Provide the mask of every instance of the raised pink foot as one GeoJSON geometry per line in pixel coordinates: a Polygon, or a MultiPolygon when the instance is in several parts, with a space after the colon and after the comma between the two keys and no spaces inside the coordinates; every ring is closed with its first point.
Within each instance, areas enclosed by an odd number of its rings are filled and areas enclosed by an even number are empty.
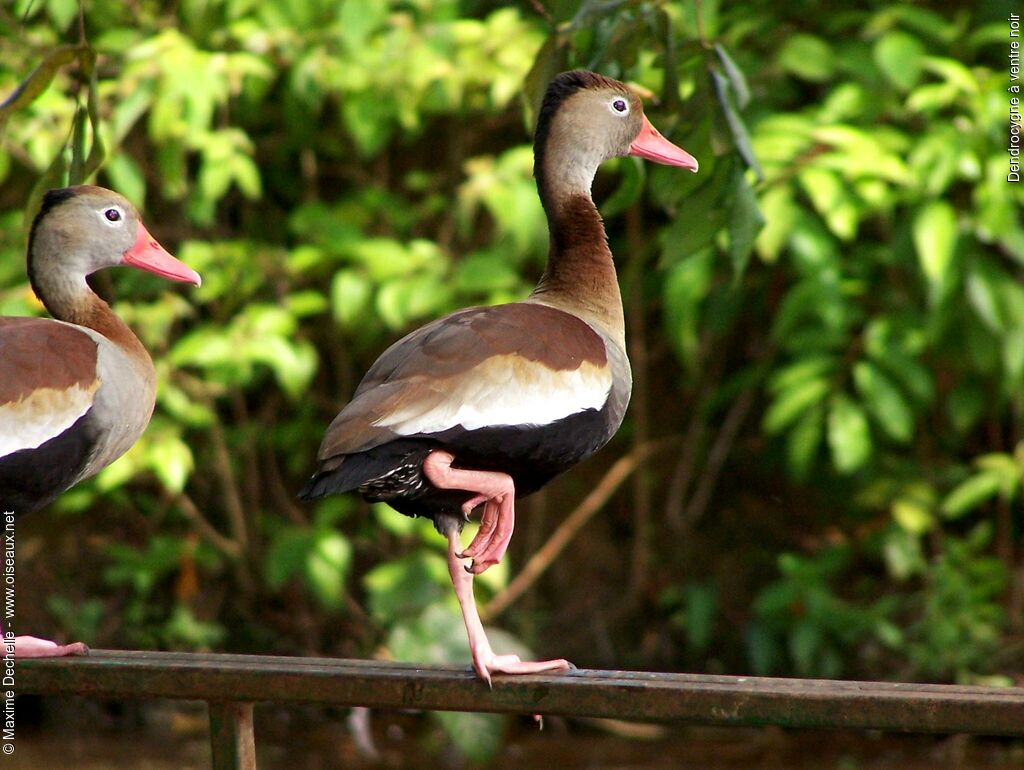
{"type": "Polygon", "coordinates": [[[59,645],[55,642],[30,636],[16,636],[15,641],[15,658],[30,658],[59,657],[71,655],[81,655],[88,654],[89,649],[84,643],[78,642],[65,645],[59,645]]]}
{"type": "Polygon", "coordinates": [[[423,463],[424,474],[433,485],[442,489],[459,489],[477,493],[461,507],[466,516],[479,504],[485,503],[479,530],[471,543],[459,557],[473,560],[466,570],[477,575],[501,561],[508,547],[514,528],[514,508],[515,490],[513,480],[509,475],[499,472],[452,468],[455,457],[444,450],[435,450],[429,454],[423,463]]]}

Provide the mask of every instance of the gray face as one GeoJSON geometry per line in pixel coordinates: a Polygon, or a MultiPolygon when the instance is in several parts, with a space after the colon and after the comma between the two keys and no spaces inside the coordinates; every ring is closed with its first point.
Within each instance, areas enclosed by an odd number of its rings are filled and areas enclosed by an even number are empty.
{"type": "Polygon", "coordinates": [[[589,191],[597,166],[610,158],[627,155],[631,144],[641,131],[643,115],[642,106],[638,97],[630,91],[611,87],[581,89],[573,94],[562,104],[553,120],[547,144],[546,162],[553,165],[547,169],[550,180],[560,179],[567,190],[589,191]]]}
{"type": "Polygon", "coordinates": [[[139,218],[134,208],[123,196],[105,189],[89,186],[73,188],[75,194],[53,206],[38,223],[33,244],[33,259],[36,269],[85,276],[103,268],[122,264],[122,255],[132,247],[137,237],[139,218]]]}

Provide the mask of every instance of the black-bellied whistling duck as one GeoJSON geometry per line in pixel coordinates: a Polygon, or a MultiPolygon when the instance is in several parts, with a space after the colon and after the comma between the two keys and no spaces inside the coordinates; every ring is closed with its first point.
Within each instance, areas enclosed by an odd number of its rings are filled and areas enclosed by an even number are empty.
{"type": "Polygon", "coordinates": [[[551,231],[547,270],[533,293],[522,302],[462,310],[422,327],[389,347],[365,375],[351,401],[331,423],[319,452],[320,469],[299,495],[305,499],[356,489],[369,501],[384,501],[406,515],[429,517],[448,542],[449,570],[466,624],[475,671],[489,684],[492,673],[529,673],[570,667],[564,659],[523,663],[517,656],[493,654],[472,598],[472,577],[501,560],[513,532],[514,499],[529,494],[603,446],[619,428],[630,396],[631,374],[625,348],[623,311],[616,273],[601,218],[590,195],[597,166],[611,157],[633,155],[697,171],[697,160],[661,136],[644,116],[640,99],[625,84],[590,72],[572,71],[555,77],[544,96],[535,134],[535,177],[551,231]],[[463,552],[458,535],[469,513],[483,503],[481,529],[463,552]]]}
{"type": "MultiPolygon", "coordinates": [[[[170,279],[200,285],[199,275],[165,251],[147,231],[133,206],[119,194],[94,186],[78,186],[48,191],[32,226],[28,247],[28,273],[33,290],[56,320],[27,317],[0,317],[0,510],[16,518],[42,507],[78,482],[99,472],[129,449],[148,425],[155,403],[155,372],[151,359],[138,338],[89,287],[85,276],[108,266],[131,265],[170,279]]],[[[64,645],[26,635],[14,638],[15,657],[51,657],[88,651],[81,642],[64,645]]],[[[4,643],[9,649],[12,639],[4,633],[4,643]]]]}

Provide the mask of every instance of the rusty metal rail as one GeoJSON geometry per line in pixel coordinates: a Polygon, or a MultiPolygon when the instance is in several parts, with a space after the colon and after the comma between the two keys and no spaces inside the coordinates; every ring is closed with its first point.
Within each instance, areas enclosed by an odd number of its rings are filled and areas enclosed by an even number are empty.
{"type": "Polygon", "coordinates": [[[15,687],[18,693],[152,699],[204,700],[210,703],[211,735],[215,770],[255,767],[251,704],[265,701],[384,708],[541,714],[740,726],[770,725],[940,733],[966,733],[1024,737],[1024,688],[1013,688],[581,670],[545,675],[495,677],[491,690],[467,669],[345,659],[150,652],[97,651],[83,657],[18,661],[15,687]]]}

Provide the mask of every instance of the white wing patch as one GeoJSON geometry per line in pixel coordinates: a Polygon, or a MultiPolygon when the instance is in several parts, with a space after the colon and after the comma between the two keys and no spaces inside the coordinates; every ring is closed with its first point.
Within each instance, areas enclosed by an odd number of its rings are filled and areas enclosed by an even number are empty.
{"type": "Polygon", "coordinates": [[[17,402],[0,405],[0,458],[24,449],[32,449],[59,435],[70,427],[90,409],[100,383],[97,378],[87,389],[76,385],[67,389],[40,388],[17,402]]]}
{"type": "Polygon", "coordinates": [[[588,409],[601,409],[606,402],[612,385],[610,369],[585,362],[576,370],[552,370],[542,364],[513,355],[491,357],[483,366],[461,375],[432,382],[430,389],[437,398],[412,404],[379,418],[373,425],[404,435],[435,433],[460,425],[469,430],[495,426],[546,425],[588,409]]]}

